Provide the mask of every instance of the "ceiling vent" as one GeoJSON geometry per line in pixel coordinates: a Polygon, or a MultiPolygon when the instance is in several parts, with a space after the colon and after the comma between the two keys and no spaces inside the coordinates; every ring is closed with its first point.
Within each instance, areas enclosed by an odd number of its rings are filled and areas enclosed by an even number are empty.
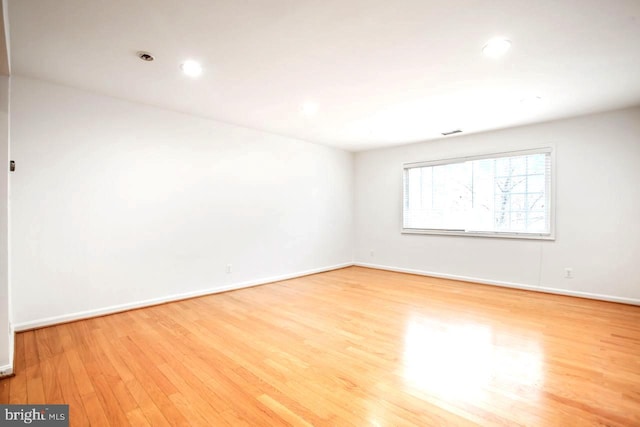
{"type": "Polygon", "coordinates": [[[442,135],[445,136],[446,136],[450,135],[455,134],[463,132],[459,129],[455,130],[454,130],[447,132],[443,132],[442,135]]]}

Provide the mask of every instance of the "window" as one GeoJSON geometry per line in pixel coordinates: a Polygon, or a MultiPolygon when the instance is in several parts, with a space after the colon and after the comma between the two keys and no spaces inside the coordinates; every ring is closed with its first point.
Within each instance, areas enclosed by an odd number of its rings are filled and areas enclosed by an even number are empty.
{"type": "Polygon", "coordinates": [[[552,149],[540,149],[408,164],[404,166],[403,233],[423,233],[552,239],[551,178],[552,149]]]}

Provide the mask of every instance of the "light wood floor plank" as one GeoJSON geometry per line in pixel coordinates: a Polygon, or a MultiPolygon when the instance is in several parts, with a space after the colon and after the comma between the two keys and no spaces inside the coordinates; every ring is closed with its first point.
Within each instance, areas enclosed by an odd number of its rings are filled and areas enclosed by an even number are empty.
{"type": "Polygon", "coordinates": [[[163,374],[162,379],[156,378],[152,375],[148,373],[143,365],[143,361],[135,359],[134,355],[128,351],[130,338],[127,337],[120,340],[120,345],[116,346],[117,350],[120,354],[122,358],[129,361],[129,365],[138,383],[142,385],[146,393],[151,399],[155,406],[160,409],[165,419],[172,425],[184,426],[189,425],[186,419],[175,406],[168,397],[156,383],[167,381],[163,374]]]}
{"type": "Polygon", "coordinates": [[[70,414],[69,415],[70,419],[74,420],[74,426],[90,426],[88,417],[85,410],[84,405],[70,366],[69,365],[66,355],[63,355],[59,360],[55,370],[58,377],[59,384],[63,385],[62,390],[63,398],[63,402],[69,405],[70,414]]]}
{"type": "MultiPolygon", "coordinates": [[[[105,412],[95,392],[93,392],[81,396],[85,410],[84,412],[87,416],[89,423],[92,427],[109,427],[112,425],[105,412]]],[[[70,419],[70,425],[76,425],[80,420],[70,419]]],[[[70,407],[70,413],[72,411],[70,407]]]]}
{"type": "Polygon", "coordinates": [[[135,400],[148,421],[153,426],[165,427],[171,425],[165,417],[159,408],[147,393],[144,388],[135,378],[126,383],[127,388],[135,400]]]}
{"type": "Polygon", "coordinates": [[[96,391],[96,396],[100,403],[110,424],[114,426],[128,426],[129,422],[127,417],[107,380],[104,375],[100,375],[92,378],[92,382],[96,391]]]}
{"type": "Polygon", "coordinates": [[[9,400],[10,388],[10,378],[6,378],[8,379],[2,380],[0,382],[0,402],[8,402],[9,400]]]}
{"type": "Polygon", "coordinates": [[[28,401],[27,392],[27,379],[24,338],[26,334],[17,334],[15,340],[14,370],[15,376],[0,381],[7,381],[10,383],[9,388],[9,401],[6,403],[15,404],[23,404],[28,401]]]}
{"type": "Polygon", "coordinates": [[[26,376],[27,380],[26,384],[27,390],[27,403],[32,404],[43,404],[47,402],[45,396],[43,382],[42,377],[40,372],[40,368],[39,364],[26,368],[26,376]]]}
{"type": "Polygon", "coordinates": [[[58,379],[57,370],[61,364],[61,359],[65,358],[62,353],[41,361],[40,365],[42,374],[42,380],[46,402],[42,403],[61,404],[65,403],[62,391],[62,387],[58,379]]]}
{"type": "Polygon", "coordinates": [[[89,376],[86,370],[83,362],[75,348],[65,352],[65,356],[69,365],[71,373],[74,379],[74,381],[80,395],[82,396],[94,393],[94,389],[89,376]]]}
{"type": "Polygon", "coordinates": [[[127,412],[126,416],[127,416],[130,425],[133,426],[140,427],[151,426],[151,425],[140,408],[127,412]]]}

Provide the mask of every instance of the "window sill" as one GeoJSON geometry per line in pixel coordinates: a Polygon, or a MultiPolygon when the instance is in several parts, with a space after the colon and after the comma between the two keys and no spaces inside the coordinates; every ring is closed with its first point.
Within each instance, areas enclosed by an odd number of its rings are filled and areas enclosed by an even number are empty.
{"type": "Polygon", "coordinates": [[[499,232],[468,232],[456,230],[419,229],[410,229],[405,228],[401,229],[401,234],[415,234],[438,235],[458,236],[475,237],[501,238],[512,239],[535,240],[548,240],[553,241],[556,237],[552,234],[517,233],[507,232],[503,233],[499,232]]]}

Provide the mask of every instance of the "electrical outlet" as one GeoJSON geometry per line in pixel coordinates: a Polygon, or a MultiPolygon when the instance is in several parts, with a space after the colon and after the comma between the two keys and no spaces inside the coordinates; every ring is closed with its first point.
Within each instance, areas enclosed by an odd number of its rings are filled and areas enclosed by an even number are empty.
{"type": "Polygon", "coordinates": [[[573,277],[573,272],[572,268],[565,268],[564,270],[565,272],[565,276],[563,276],[567,279],[572,279],[573,277]]]}
{"type": "Polygon", "coordinates": [[[232,264],[227,264],[226,269],[226,273],[228,274],[232,272],[232,264]]]}
{"type": "Polygon", "coordinates": [[[370,250],[370,256],[373,257],[374,257],[375,252],[373,251],[375,250],[370,250]]]}

